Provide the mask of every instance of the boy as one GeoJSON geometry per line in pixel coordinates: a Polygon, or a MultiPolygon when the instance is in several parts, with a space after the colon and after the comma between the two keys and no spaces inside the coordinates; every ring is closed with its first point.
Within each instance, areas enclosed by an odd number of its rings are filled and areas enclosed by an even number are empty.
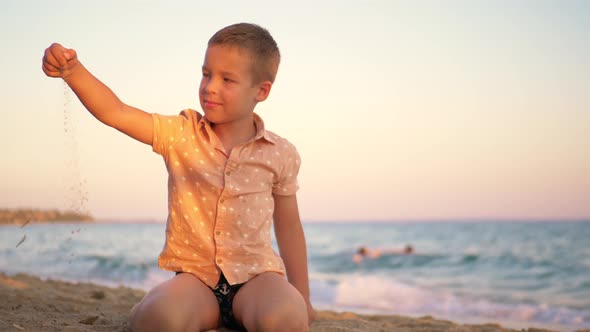
{"type": "Polygon", "coordinates": [[[296,150],[290,143],[265,129],[262,119],[254,113],[254,107],[268,97],[277,72],[280,59],[278,47],[268,31],[256,25],[241,23],[222,28],[209,40],[202,70],[199,97],[203,115],[193,110],[184,110],[177,116],[150,114],[125,104],[106,86],[97,79],[79,62],[75,51],[54,43],[46,50],[43,59],[43,71],[50,77],[60,77],[68,84],[91,114],[104,123],[143,143],[151,145],[154,151],[163,156],[168,172],[168,215],[165,244],[157,262],[161,268],[177,272],[173,278],[155,287],[131,310],[130,323],[132,331],[207,331],[222,326],[250,331],[306,331],[315,314],[310,302],[305,240],[299,216],[296,197],[299,160],[296,150]],[[272,250],[270,238],[272,218],[281,257],[272,250]]]}

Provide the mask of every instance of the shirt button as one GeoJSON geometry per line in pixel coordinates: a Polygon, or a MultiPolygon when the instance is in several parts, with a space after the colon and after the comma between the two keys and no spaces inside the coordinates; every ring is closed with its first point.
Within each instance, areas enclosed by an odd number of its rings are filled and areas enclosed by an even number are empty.
{"type": "Polygon", "coordinates": [[[219,264],[220,264],[224,261],[223,260],[219,258],[215,261],[219,264]]]}
{"type": "Polygon", "coordinates": [[[218,236],[222,234],[221,233],[220,231],[216,231],[215,234],[216,235],[218,236]]]}
{"type": "Polygon", "coordinates": [[[222,203],[222,204],[226,201],[223,199],[224,198],[220,199],[220,203],[222,203]]]}
{"type": "Polygon", "coordinates": [[[232,175],[231,174],[231,171],[228,170],[228,172],[227,170],[225,174],[228,176],[232,175]]]}

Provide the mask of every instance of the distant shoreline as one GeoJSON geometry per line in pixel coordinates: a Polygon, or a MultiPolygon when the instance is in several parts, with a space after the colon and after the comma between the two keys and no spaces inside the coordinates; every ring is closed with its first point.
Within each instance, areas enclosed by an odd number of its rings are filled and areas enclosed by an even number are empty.
{"type": "Polygon", "coordinates": [[[95,222],[95,219],[91,215],[74,211],[62,211],[55,209],[32,209],[30,208],[26,209],[22,208],[20,209],[0,209],[0,225],[19,225],[23,226],[29,223],[46,223],[79,222],[95,222]]]}

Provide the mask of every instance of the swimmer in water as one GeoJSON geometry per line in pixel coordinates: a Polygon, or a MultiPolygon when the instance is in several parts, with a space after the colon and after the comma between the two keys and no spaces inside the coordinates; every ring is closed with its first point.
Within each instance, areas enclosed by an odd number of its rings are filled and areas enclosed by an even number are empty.
{"type": "Polygon", "coordinates": [[[383,250],[379,249],[371,249],[366,246],[362,246],[358,248],[356,252],[353,256],[353,261],[356,263],[360,263],[366,258],[372,258],[370,259],[378,258],[384,255],[411,255],[414,251],[414,247],[408,244],[402,249],[383,250]]]}

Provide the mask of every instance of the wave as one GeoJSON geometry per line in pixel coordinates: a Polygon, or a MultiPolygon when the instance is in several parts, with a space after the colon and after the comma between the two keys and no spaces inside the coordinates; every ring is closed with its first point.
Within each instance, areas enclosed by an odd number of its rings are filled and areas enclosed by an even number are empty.
{"type": "Polygon", "coordinates": [[[457,295],[450,292],[419,287],[408,283],[398,282],[386,277],[378,276],[348,275],[350,276],[332,275],[319,273],[311,275],[312,301],[320,307],[336,310],[353,311],[380,314],[429,315],[467,321],[486,321],[517,322],[547,326],[559,326],[573,328],[590,328],[590,312],[582,310],[568,309],[546,305],[508,304],[493,302],[486,299],[480,299],[457,295]]]}
{"type": "Polygon", "coordinates": [[[352,257],[354,253],[349,251],[340,251],[329,253],[316,253],[310,257],[310,261],[320,272],[336,272],[351,273],[359,270],[374,271],[378,270],[389,271],[405,268],[434,267],[455,268],[471,268],[529,270],[537,269],[545,272],[535,277],[546,278],[554,275],[546,271],[576,272],[581,272],[582,269],[586,270],[589,268],[578,262],[569,262],[564,259],[550,259],[516,254],[509,252],[484,254],[478,253],[442,253],[438,254],[422,253],[409,255],[391,254],[385,254],[375,258],[367,258],[360,264],[354,263],[352,257]]]}
{"type": "Polygon", "coordinates": [[[336,252],[338,253],[318,254],[310,257],[310,262],[317,271],[325,273],[354,273],[360,270],[371,273],[382,271],[389,272],[406,269],[411,269],[431,267],[434,268],[438,267],[451,268],[456,267],[469,268],[479,265],[485,257],[475,254],[454,255],[446,254],[414,254],[410,255],[386,254],[376,258],[366,258],[360,263],[355,263],[352,259],[353,253],[349,252],[336,252]]]}
{"type": "Polygon", "coordinates": [[[86,256],[81,256],[77,259],[80,263],[86,265],[88,269],[85,272],[95,278],[110,280],[141,281],[146,279],[151,268],[157,268],[156,261],[133,261],[127,256],[120,255],[114,256],[90,255],[86,256]]]}

